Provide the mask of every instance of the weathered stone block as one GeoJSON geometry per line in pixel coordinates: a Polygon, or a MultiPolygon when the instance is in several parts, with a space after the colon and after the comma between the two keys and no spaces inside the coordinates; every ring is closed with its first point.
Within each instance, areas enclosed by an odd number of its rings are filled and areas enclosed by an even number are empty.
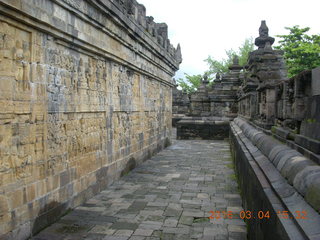
{"type": "Polygon", "coordinates": [[[258,133],[254,135],[253,138],[254,139],[250,139],[253,141],[254,145],[257,145],[258,141],[260,141],[261,138],[265,137],[265,134],[263,133],[258,133]]]}
{"type": "Polygon", "coordinates": [[[298,135],[295,135],[295,143],[296,143],[305,148],[317,154],[320,154],[320,141],[315,140],[301,135],[296,134],[298,135]]]}
{"type": "Polygon", "coordinates": [[[290,149],[287,153],[280,158],[278,163],[274,162],[276,165],[277,169],[281,172],[286,163],[292,161],[293,158],[302,157],[302,155],[296,151],[294,150],[290,151],[290,149]]]}
{"type": "Polygon", "coordinates": [[[277,157],[278,154],[282,151],[286,151],[290,150],[290,148],[281,144],[282,145],[278,145],[273,148],[268,155],[268,159],[269,158],[271,162],[274,162],[276,157],[277,157]]]}
{"type": "Polygon", "coordinates": [[[286,130],[282,128],[277,127],[273,127],[274,130],[276,135],[277,135],[285,139],[287,139],[289,135],[290,131],[286,130]]]}
{"type": "Polygon", "coordinates": [[[60,187],[62,187],[69,183],[70,181],[70,175],[69,171],[65,171],[61,173],[60,174],[60,187]]]}
{"type": "Polygon", "coordinates": [[[286,175],[288,179],[288,181],[292,186],[293,184],[293,182],[298,173],[302,171],[307,167],[311,166],[315,166],[314,162],[313,162],[308,159],[300,159],[302,160],[292,161],[290,164],[290,166],[288,166],[287,174],[286,175]]]}
{"type": "Polygon", "coordinates": [[[320,67],[318,67],[314,69],[312,71],[312,96],[320,95],[320,67]]]}
{"type": "Polygon", "coordinates": [[[288,161],[285,164],[281,170],[281,174],[288,179],[289,183],[293,185],[293,181],[296,175],[301,171],[308,166],[314,166],[315,164],[310,160],[302,156],[297,156],[299,157],[293,157],[288,161]]]}
{"type": "Polygon", "coordinates": [[[302,156],[298,154],[297,153],[295,150],[290,149],[286,149],[286,150],[279,151],[279,152],[275,157],[273,161],[273,163],[275,166],[279,166],[278,165],[281,160],[281,159],[286,160],[290,157],[295,156],[302,156]]]}
{"type": "Polygon", "coordinates": [[[320,177],[319,177],[313,181],[310,185],[306,193],[306,199],[315,210],[316,208],[319,212],[320,206],[320,177]]]}
{"type": "Polygon", "coordinates": [[[310,185],[314,179],[320,177],[320,166],[308,166],[305,168],[297,174],[293,181],[293,185],[304,197],[305,195],[307,190],[310,185]]]}

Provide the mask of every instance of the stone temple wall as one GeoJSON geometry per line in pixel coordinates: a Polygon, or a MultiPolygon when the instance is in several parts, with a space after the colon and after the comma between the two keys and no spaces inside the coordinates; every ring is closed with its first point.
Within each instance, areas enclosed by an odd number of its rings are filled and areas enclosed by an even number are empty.
{"type": "Polygon", "coordinates": [[[104,0],[100,1],[70,0],[0,0],[0,7],[0,229],[1,239],[24,239],[54,221],[70,208],[75,207],[103,189],[115,179],[124,174],[168,144],[171,133],[171,101],[172,77],[177,70],[181,61],[180,46],[176,50],[167,38],[167,25],[155,23],[152,17],[146,17],[144,7],[133,0],[119,1],[104,0]]]}

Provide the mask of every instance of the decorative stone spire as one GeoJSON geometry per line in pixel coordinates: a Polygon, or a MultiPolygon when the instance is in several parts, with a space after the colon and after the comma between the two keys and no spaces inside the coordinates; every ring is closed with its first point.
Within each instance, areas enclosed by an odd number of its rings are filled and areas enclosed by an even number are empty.
{"type": "Polygon", "coordinates": [[[208,75],[207,73],[204,73],[202,80],[202,84],[205,86],[209,84],[208,75]]]}
{"type": "Polygon", "coordinates": [[[212,89],[214,89],[218,86],[220,86],[221,80],[221,76],[219,72],[217,72],[215,76],[215,78],[213,82],[215,83],[211,85],[212,89]]]}
{"type": "Polygon", "coordinates": [[[176,89],[178,86],[179,86],[176,81],[175,78],[172,78],[172,82],[176,89]]]}
{"type": "Polygon", "coordinates": [[[180,64],[182,61],[181,49],[180,44],[178,44],[174,55],[175,60],[180,64]]]}
{"type": "Polygon", "coordinates": [[[218,71],[216,74],[216,79],[215,80],[216,82],[220,81],[221,77],[220,73],[218,71]]]}
{"type": "Polygon", "coordinates": [[[255,45],[260,49],[262,49],[266,47],[267,52],[268,51],[272,50],[272,47],[271,47],[275,40],[274,38],[269,36],[268,34],[269,30],[266,24],[266,22],[267,21],[263,20],[261,21],[261,25],[259,29],[259,38],[258,36],[255,40],[255,45]]]}
{"type": "Polygon", "coordinates": [[[239,59],[237,55],[234,55],[233,61],[233,65],[239,65],[239,59]]]}
{"type": "Polygon", "coordinates": [[[234,55],[233,60],[233,64],[229,66],[229,70],[238,70],[238,71],[242,69],[242,66],[239,65],[239,59],[237,55],[234,55]]]}

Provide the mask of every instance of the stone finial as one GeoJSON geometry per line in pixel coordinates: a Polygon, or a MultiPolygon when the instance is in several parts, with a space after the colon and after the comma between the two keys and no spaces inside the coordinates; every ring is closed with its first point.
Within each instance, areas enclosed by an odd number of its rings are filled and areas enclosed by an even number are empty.
{"type": "Polygon", "coordinates": [[[242,68],[239,64],[239,59],[237,55],[234,55],[233,60],[233,64],[229,66],[229,70],[241,70],[242,68]]]}
{"type": "Polygon", "coordinates": [[[179,43],[177,46],[177,48],[174,55],[175,60],[180,64],[182,61],[181,48],[179,43]]]}
{"type": "Polygon", "coordinates": [[[147,30],[154,38],[156,35],[155,29],[155,25],[154,18],[152,16],[147,16],[146,19],[147,30]]]}
{"type": "Polygon", "coordinates": [[[269,30],[266,24],[266,22],[267,21],[263,20],[261,21],[261,25],[259,29],[259,38],[258,36],[255,40],[255,45],[260,49],[264,48],[266,45],[267,42],[268,44],[268,50],[270,50],[271,46],[274,42],[275,40],[274,38],[269,36],[269,30]]]}
{"type": "Polygon", "coordinates": [[[125,4],[125,8],[127,9],[127,13],[130,15],[134,15],[135,11],[134,1],[132,0],[127,0],[123,3],[125,4]]]}
{"type": "Polygon", "coordinates": [[[172,78],[172,82],[176,89],[178,86],[179,86],[176,81],[175,78],[172,78]]]}
{"type": "Polygon", "coordinates": [[[156,23],[156,26],[158,35],[162,36],[165,41],[168,37],[168,25],[165,23],[156,23]]]}
{"type": "Polygon", "coordinates": [[[146,16],[146,20],[148,24],[150,24],[154,22],[154,18],[151,16],[146,16]]]}
{"type": "Polygon", "coordinates": [[[259,36],[262,37],[266,37],[270,36],[268,34],[269,30],[266,24],[266,22],[267,21],[263,20],[261,21],[261,25],[259,29],[259,36]]]}
{"type": "Polygon", "coordinates": [[[142,4],[137,3],[137,17],[136,15],[138,24],[143,25],[141,26],[146,27],[146,9],[144,5],[142,4]]]}
{"type": "Polygon", "coordinates": [[[234,55],[233,60],[233,65],[239,65],[239,59],[237,55],[234,55]]]}
{"type": "Polygon", "coordinates": [[[202,78],[202,84],[207,85],[209,82],[208,77],[208,73],[204,73],[203,77],[202,78]]]}
{"type": "Polygon", "coordinates": [[[219,72],[217,73],[216,74],[216,81],[219,81],[221,77],[219,72]]]}
{"type": "MultiPolygon", "coordinates": [[[[219,72],[217,72],[215,76],[214,83],[221,83],[221,76],[219,72]]],[[[217,84],[212,84],[212,88],[214,89],[216,85],[217,84]]]]}
{"type": "Polygon", "coordinates": [[[166,23],[155,23],[156,32],[157,36],[157,40],[160,45],[166,49],[167,47],[168,31],[168,27],[166,23]]]}

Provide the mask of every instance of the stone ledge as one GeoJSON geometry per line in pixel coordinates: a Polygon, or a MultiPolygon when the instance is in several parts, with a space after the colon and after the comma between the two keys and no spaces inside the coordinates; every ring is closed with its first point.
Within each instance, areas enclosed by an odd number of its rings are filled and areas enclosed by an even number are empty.
{"type": "Polygon", "coordinates": [[[320,154],[316,154],[313,152],[295,143],[294,141],[286,140],[286,144],[291,148],[295,149],[296,150],[314,162],[319,165],[320,163],[320,154]]]}
{"type": "MultiPolygon", "coordinates": [[[[282,168],[281,174],[270,160],[270,156],[274,159],[280,151],[285,157],[285,153],[289,148],[284,145],[274,146],[268,157],[262,153],[257,145],[254,145],[250,138],[266,139],[261,132],[253,129],[248,130],[253,127],[241,120],[237,119],[231,125],[230,136],[232,149],[238,174],[245,206],[245,210],[254,211],[270,211],[270,215],[273,214],[269,220],[250,219],[249,229],[248,234],[250,239],[316,239],[319,234],[320,215],[307,203],[294,187],[289,184],[282,175],[285,171],[286,167],[282,168]],[[296,211],[307,211],[308,215],[308,219],[296,219],[296,211]],[[281,218],[281,215],[277,215],[278,210],[279,212],[288,211],[290,217],[286,219],[281,218]]],[[[296,176],[295,180],[304,179],[304,174],[310,176],[312,171],[314,177],[317,175],[319,167],[310,166],[303,169],[310,172],[302,174],[303,171],[299,171],[300,175],[296,176]]],[[[313,188],[316,184],[312,184],[309,188],[313,188]]],[[[295,165],[298,169],[300,165],[295,165]]]]}
{"type": "Polygon", "coordinates": [[[298,133],[295,137],[294,141],[299,145],[300,145],[305,148],[317,154],[320,154],[320,141],[315,140],[304,136],[302,135],[298,135],[298,133]]]}
{"type": "Polygon", "coordinates": [[[276,135],[277,135],[284,139],[288,139],[289,135],[290,135],[290,131],[282,128],[280,127],[272,127],[271,131],[274,131],[276,135]]]}
{"type": "MultiPolygon", "coordinates": [[[[292,149],[294,149],[317,164],[319,164],[320,166],[320,154],[316,154],[316,153],[310,150],[299,144],[294,141],[295,137],[298,134],[295,134],[284,129],[280,127],[276,127],[272,126],[271,131],[269,130],[263,129],[251,122],[251,123],[254,127],[267,135],[273,136],[276,139],[280,141],[285,144],[292,149]]],[[[246,116],[240,115],[238,116],[247,121],[248,121],[252,120],[246,117],[246,116]]],[[[313,140],[315,139],[310,139],[313,140]]]]}
{"type": "MultiPolygon", "coordinates": [[[[302,154],[295,150],[290,148],[271,137],[266,135],[260,131],[259,131],[242,119],[236,118],[234,122],[242,131],[245,137],[263,153],[274,166],[288,182],[292,186],[294,186],[301,195],[304,196],[306,201],[313,207],[319,211],[320,209],[320,202],[312,197],[316,194],[313,184],[308,180],[308,176],[302,174],[303,170],[307,167],[315,168],[320,167],[316,163],[305,157],[302,154]],[[297,183],[301,181],[305,183],[304,187],[300,187],[302,185],[297,183]]],[[[314,181],[320,178],[320,174],[312,176],[314,181]]],[[[320,185],[316,187],[320,192],[320,185]]]]}
{"type": "Polygon", "coordinates": [[[172,119],[172,127],[176,127],[177,126],[177,122],[184,118],[186,116],[183,114],[173,114],[172,119]]]}
{"type": "MultiPolygon", "coordinates": [[[[47,1],[43,4],[39,6],[35,6],[27,0],[22,0],[19,5],[15,5],[11,0],[5,0],[0,3],[0,11],[5,16],[9,16],[7,20],[11,21],[13,18],[26,26],[31,28],[27,30],[32,32],[35,28],[41,31],[49,34],[61,42],[61,44],[77,50],[95,54],[105,57],[149,76],[156,80],[168,85],[173,86],[172,82],[163,80],[168,76],[163,77],[159,75],[163,73],[171,77],[179,68],[179,63],[162,46],[157,43],[143,30],[141,26],[137,26],[132,20],[124,15],[116,16],[109,16],[108,10],[111,11],[115,9],[110,2],[110,9],[105,6],[104,8],[99,8],[99,17],[93,21],[89,11],[81,9],[76,11],[61,0],[53,1],[47,1]],[[94,34],[89,35],[85,32],[72,30],[66,26],[71,24],[76,20],[79,26],[86,25],[95,29],[94,33],[100,33],[104,38],[98,39],[93,37],[94,34]],[[64,22],[55,16],[59,10],[63,9],[63,14],[67,14],[69,22],[64,22]],[[127,51],[133,52],[142,60],[138,61],[134,58],[122,57],[127,55],[127,51]],[[105,25],[102,20],[108,19],[115,26],[105,25]],[[146,62],[153,64],[152,71],[144,66],[146,62]],[[46,5],[52,4],[52,8],[57,8],[54,14],[46,5]],[[114,42],[122,43],[121,46],[111,47],[114,42]],[[120,21],[121,17],[127,19],[124,21],[120,21]],[[129,37],[135,35],[134,39],[129,37]],[[63,27],[58,24],[63,23],[63,27]],[[108,44],[105,44],[107,40],[108,44]]],[[[91,9],[96,7],[96,3],[87,2],[91,9]]]]}
{"type": "Polygon", "coordinates": [[[299,134],[295,134],[281,127],[272,127],[271,130],[271,134],[277,139],[286,144],[292,148],[296,150],[305,156],[313,161],[318,164],[320,164],[320,142],[314,139],[299,134]]]}

